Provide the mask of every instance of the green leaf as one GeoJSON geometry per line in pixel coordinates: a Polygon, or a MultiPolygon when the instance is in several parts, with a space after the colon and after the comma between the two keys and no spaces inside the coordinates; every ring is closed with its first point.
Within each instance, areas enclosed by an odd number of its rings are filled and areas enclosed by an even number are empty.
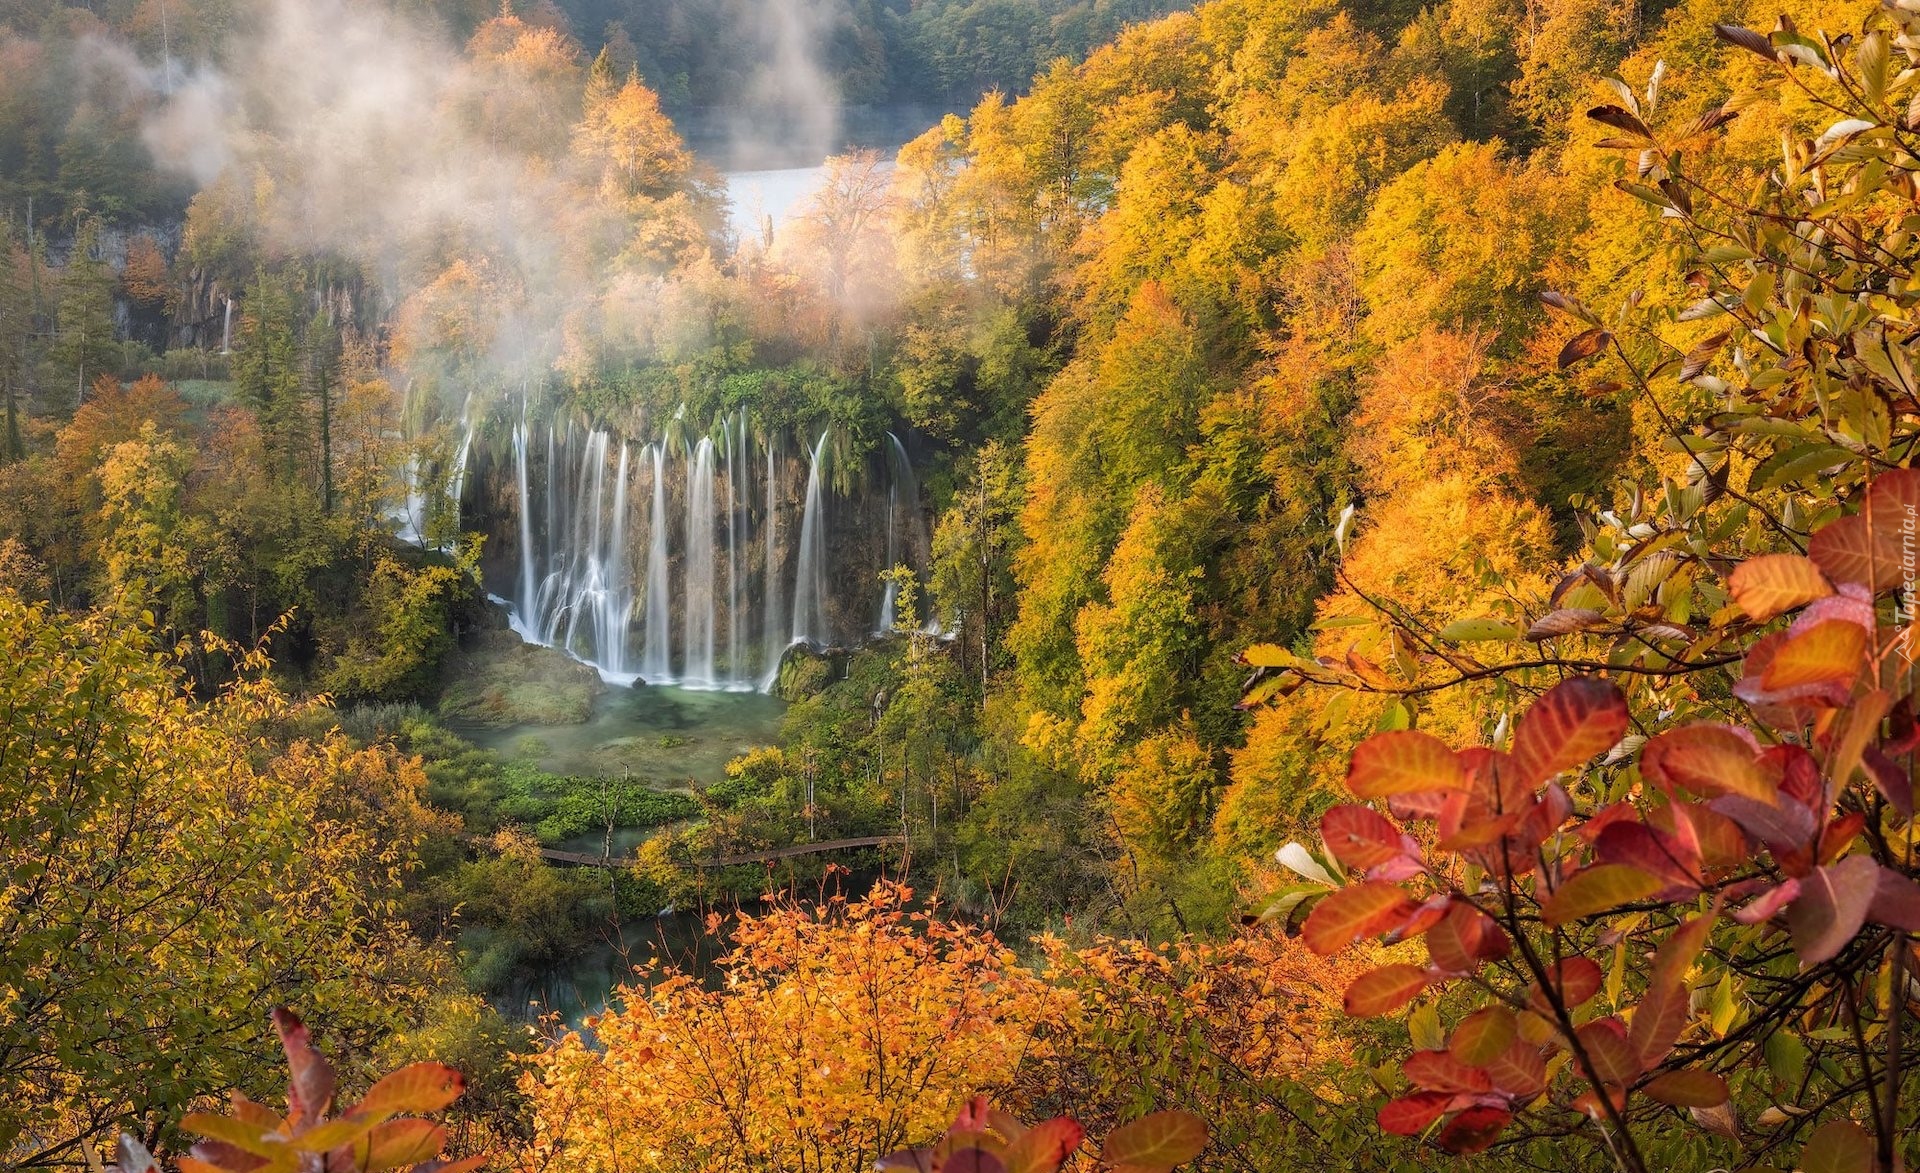
{"type": "Polygon", "coordinates": [[[1805,1044],[1795,1035],[1783,1030],[1776,1030],[1767,1037],[1763,1049],[1765,1060],[1771,1073],[1780,1084],[1791,1087],[1799,1084],[1805,1078],[1808,1053],[1805,1044]]]}
{"type": "Polygon", "coordinates": [[[1488,618],[1457,619],[1443,627],[1439,634],[1444,639],[1456,642],[1510,641],[1519,638],[1520,632],[1516,627],[1504,621],[1488,618]]]}
{"type": "Polygon", "coordinates": [[[1446,1035],[1441,1025],[1437,1005],[1431,1001],[1416,1008],[1408,1016],[1406,1022],[1411,1041],[1419,1050],[1437,1050],[1446,1046],[1446,1035]]]}
{"type": "Polygon", "coordinates": [[[1782,448],[1756,466],[1749,479],[1750,486],[1757,491],[1770,490],[1786,484],[1798,482],[1824,469],[1847,464],[1858,459],[1857,454],[1843,447],[1829,443],[1816,443],[1782,448]]]}
{"type": "Polygon", "coordinates": [[[1373,618],[1368,616],[1335,616],[1319,620],[1310,625],[1310,630],[1321,631],[1372,625],[1377,621],[1373,618]]]}

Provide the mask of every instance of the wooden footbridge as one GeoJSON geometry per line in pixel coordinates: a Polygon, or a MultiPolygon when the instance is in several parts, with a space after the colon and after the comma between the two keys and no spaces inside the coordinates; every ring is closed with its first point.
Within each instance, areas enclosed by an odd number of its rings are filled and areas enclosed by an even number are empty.
{"type": "MultiPolygon", "coordinates": [[[[700,868],[713,868],[773,861],[818,853],[905,844],[904,836],[896,834],[849,838],[806,843],[760,852],[711,858],[697,863],[700,868]]],[[[630,868],[637,864],[633,858],[609,858],[603,855],[563,851],[543,847],[538,854],[549,862],[565,866],[611,867],[630,868]]],[[[484,837],[466,836],[468,842],[484,846],[484,837]]]]}

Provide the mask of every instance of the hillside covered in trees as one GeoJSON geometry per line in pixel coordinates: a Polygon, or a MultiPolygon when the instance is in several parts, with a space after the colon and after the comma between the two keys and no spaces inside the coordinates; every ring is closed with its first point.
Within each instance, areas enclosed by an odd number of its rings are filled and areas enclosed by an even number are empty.
{"type": "Polygon", "coordinates": [[[0,0],[0,642],[0,1168],[332,1169],[843,1170],[1762,1168],[1888,1173],[1913,1164],[1920,873],[1913,858],[1916,255],[1920,14],[1874,3],[1355,2],[751,4],[152,0],[78,7],[0,0]],[[762,216],[681,125],[738,99],[777,105],[830,149],[843,105],[919,102],[956,110],[893,151],[834,154],[790,211],[762,216]]]}

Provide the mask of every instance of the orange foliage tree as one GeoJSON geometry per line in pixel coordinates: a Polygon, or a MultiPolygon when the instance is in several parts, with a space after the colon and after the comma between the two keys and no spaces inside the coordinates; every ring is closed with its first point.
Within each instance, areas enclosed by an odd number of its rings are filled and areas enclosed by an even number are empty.
{"type": "Polygon", "coordinates": [[[1653,475],[1583,521],[1587,548],[1546,590],[1512,576],[1472,614],[1438,623],[1351,585],[1393,654],[1387,663],[1251,648],[1247,661],[1277,671],[1253,686],[1269,695],[1315,681],[1392,698],[1381,731],[1354,751],[1345,782],[1352,801],[1327,811],[1318,827],[1337,878],[1294,845],[1280,859],[1306,878],[1275,903],[1321,954],[1376,936],[1424,948],[1361,974],[1344,991],[1349,1015],[1378,1018],[1420,1002],[1417,1048],[1390,1076],[1379,1127],[1465,1154],[1526,1138],[1587,1131],[1622,1170],[1786,1162],[1834,1173],[1890,1173],[1915,1162],[1913,1029],[1920,905],[1912,781],[1920,742],[1913,663],[1920,471],[1910,467],[1920,414],[1910,349],[1915,330],[1912,122],[1920,76],[1893,59],[1920,60],[1920,19],[1896,10],[1900,23],[1847,38],[1807,37],[1784,18],[1770,35],[1721,25],[1720,38],[1771,63],[1758,89],[1665,126],[1654,85],[1590,112],[1632,168],[1616,185],[1675,223],[1694,303],[1651,310],[1634,293],[1610,319],[1560,292],[1543,300],[1582,325],[1558,359],[1569,370],[1604,353],[1665,436],[1653,475]],[[1760,93],[1776,92],[1827,128],[1815,138],[1786,133],[1781,163],[1744,195],[1689,167],[1760,93]],[[1433,695],[1471,688],[1486,706],[1478,743],[1459,750],[1430,730],[1433,695]]]}

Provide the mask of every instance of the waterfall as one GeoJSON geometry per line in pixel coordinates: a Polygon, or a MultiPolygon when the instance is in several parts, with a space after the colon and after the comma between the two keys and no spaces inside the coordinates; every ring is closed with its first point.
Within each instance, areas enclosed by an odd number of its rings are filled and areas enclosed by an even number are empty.
{"type": "Polygon", "coordinates": [[[663,442],[648,446],[652,456],[652,498],[649,521],[649,546],[646,580],[645,643],[641,673],[652,684],[671,680],[670,603],[668,596],[668,539],[665,494],[665,446],[663,442]]]}
{"type": "MultiPolygon", "coordinates": [[[[924,607],[931,552],[920,507],[918,484],[905,448],[897,435],[889,430],[887,451],[889,475],[887,523],[886,571],[903,564],[915,573],[917,583],[922,589],[919,597],[924,607]]],[[[892,634],[896,621],[898,585],[890,579],[885,583],[876,635],[892,634]]],[[[938,632],[938,618],[928,614],[926,631],[938,632]]]]}
{"type": "Polygon", "coordinates": [[[470,454],[477,427],[470,415],[474,396],[470,391],[464,402],[460,417],[462,432],[448,484],[448,503],[452,511],[455,531],[458,527],[470,454]]]}
{"type": "Polygon", "coordinates": [[[732,688],[741,680],[743,667],[737,538],[739,527],[736,485],[736,445],[739,438],[735,432],[744,432],[744,417],[737,430],[730,421],[723,422],[723,437],[725,441],[724,480],[726,489],[728,601],[727,685],[732,688]]]}
{"type": "Polygon", "coordinates": [[[599,663],[603,670],[623,678],[629,675],[626,668],[626,643],[627,623],[631,608],[630,576],[626,551],[628,522],[627,491],[629,468],[629,445],[623,441],[621,445],[609,527],[610,533],[606,559],[600,569],[601,592],[598,621],[597,644],[600,654],[599,663]]]}
{"type": "Polygon", "coordinates": [[[558,469],[556,450],[556,429],[550,421],[548,430],[546,468],[547,490],[545,497],[545,528],[544,535],[546,550],[545,564],[552,567],[557,556],[555,545],[557,540],[556,503],[558,496],[556,481],[558,469]]]}
{"type": "Polygon", "coordinates": [[[231,355],[231,333],[233,301],[230,296],[225,298],[225,306],[223,322],[223,335],[221,353],[225,355],[231,355]]]}
{"type": "Polygon", "coordinates": [[[852,556],[836,542],[853,537],[862,553],[847,568],[880,561],[908,567],[924,579],[929,554],[917,483],[902,439],[888,433],[873,461],[876,484],[841,523],[869,527],[865,536],[833,529],[829,428],[804,449],[806,477],[780,452],[786,441],[738,410],[717,418],[704,438],[689,422],[673,422],[651,442],[623,438],[580,417],[548,422],[544,468],[534,431],[541,424],[523,403],[496,464],[474,442],[482,423],[464,411],[458,445],[437,470],[423,461],[417,479],[422,486],[440,485],[440,496],[426,495],[429,510],[464,491],[470,477],[501,477],[497,492],[517,500],[519,511],[499,540],[518,543],[517,559],[501,567],[516,632],[595,666],[610,683],[678,684],[693,689],[770,688],[784,654],[796,642],[822,649],[860,634],[889,634],[900,615],[899,587],[889,583],[877,601],[865,586],[854,600],[831,599],[833,563],[852,556]],[[783,535],[782,511],[794,508],[796,525],[783,535]]]}
{"type": "Polygon", "coordinates": [[[831,645],[831,632],[826,618],[827,560],[822,475],[829,432],[824,430],[811,455],[796,568],[792,630],[793,641],[823,647],[831,645]]]}
{"type": "Polygon", "coordinates": [[[714,682],[715,588],[714,529],[716,524],[714,490],[714,444],[710,438],[702,438],[689,458],[684,583],[685,680],[692,685],[711,686],[714,682]]]}
{"type": "Polygon", "coordinates": [[[886,562],[883,568],[883,593],[879,616],[874,632],[878,637],[892,634],[895,625],[898,584],[891,572],[899,563],[897,515],[898,511],[898,484],[890,483],[888,489],[888,498],[886,528],[886,562]]]}
{"type": "Polygon", "coordinates": [[[578,500],[574,511],[575,533],[567,561],[563,603],[566,625],[562,647],[580,655],[577,639],[581,617],[586,616],[590,626],[594,623],[601,589],[600,575],[602,566],[602,516],[605,464],[609,436],[603,431],[591,430],[583,449],[578,500]]]}
{"type": "Polygon", "coordinates": [[[521,620],[532,630],[531,617],[536,603],[535,572],[535,556],[532,539],[531,503],[527,462],[528,425],[524,415],[513,432],[514,445],[519,543],[520,582],[517,606],[521,620]]]}
{"type": "Polygon", "coordinates": [[[773,436],[767,437],[765,486],[766,494],[765,514],[762,522],[765,540],[764,562],[762,571],[764,660],[761,675],[761,690],[770,690],[777,678],[781,656],[788,644],[784,632],[780,564],[778,556],[775,446],[773,436]]]}
{"type": "MultiPolygon", "coordinates": [[[[399,541],[426,548],[433,517],[443,509],[451,509],[454,531],[458,531],[462,498],[477,425],[470,415],[474,396],[469,392],[459,418],[461,436],[450,463],[436,469],[421,460],[417,452],[408,456],[402,474],[405,491],[404,504],[388,511],[389,520],[395,524],[395,536],[399,541]],[[445,497],[437,495],[444,487],[445,497]]],[[[405,394],[411,398],[412,388],[410,383],[405,394]]]]}

